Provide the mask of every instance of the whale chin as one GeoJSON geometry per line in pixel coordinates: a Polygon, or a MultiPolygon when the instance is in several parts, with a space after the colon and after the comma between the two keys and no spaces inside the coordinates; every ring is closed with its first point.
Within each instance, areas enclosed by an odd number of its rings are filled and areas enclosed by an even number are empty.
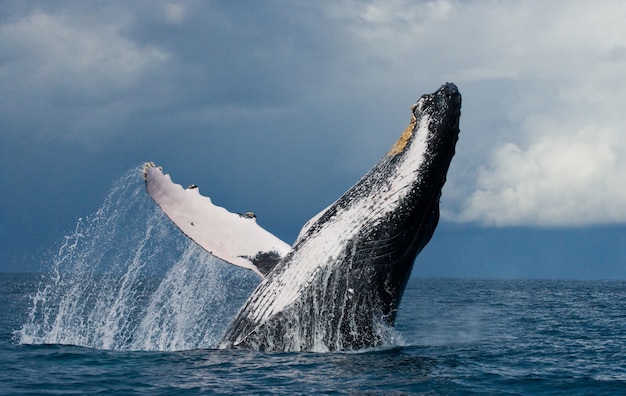
{"type": "Polygon", "coordinates": [[[413,105],[409,124],[395,144],[369,172],[343,195],[304,225],[295,242],[290,246],[259,226],[253,214],[236,214],[214,205],[208,197],[201,196],[197,187],[185,189],[171,181],[170,177],[152,163],[147,163],[144,172],[148,193],[174,223],[188,236],[210,253],[226,261],[255,271],[263,279],[226,331],[220,344],[221,348],[243,348],[272,351],[317,351],[350,350],[379,346],[389,342],[400,301],[417,255],[431,239],[439,219],[439,200],[458,137],[461,105],[461,96],[455,84],[447,83],[432,94],[424,95],[413,105]]]}

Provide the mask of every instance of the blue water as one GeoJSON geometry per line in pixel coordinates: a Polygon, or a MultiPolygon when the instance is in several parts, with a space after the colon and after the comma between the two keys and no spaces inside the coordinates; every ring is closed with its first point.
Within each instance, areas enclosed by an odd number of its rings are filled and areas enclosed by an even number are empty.
{"type": "Polygon", "coordinates": [[[265,353],[250,351],[203,349],[180,351],[138,351],[104,350],[68,345],[21,345],[13,333],[28,321],[31,298],[39,288],[40,276],[29,274],[1,274],[0,279],[0,386],[4,394],[78,394],[104,392],[116,392],[130,394],[363,394],[426,394],[433,395],[480,394],[534,395],[538,394],[611,395],[626,393],[626,282],[616,281],[414,279],[410,281],[398,317],[397,328],[404,339],[403,345],[358,353],[265,353]]]}
{"type": "Polygon", "coordinates": [[[301,394],[389,394],[460,395],[465,394],[514,395],[607,395],[626,394],[626,281],[615,281],[411,279],[400,307],[393,344],[379,349],[347,353],[272,353],[215,349],[224,330],[259,280],[253,273],[216,260],[180,234],[147,196],[139,170],[132,170],[115,183],[98,212],[78,221],[76,228],[57,247],[44,274],[0,274],[0,394],[301,394]]]}

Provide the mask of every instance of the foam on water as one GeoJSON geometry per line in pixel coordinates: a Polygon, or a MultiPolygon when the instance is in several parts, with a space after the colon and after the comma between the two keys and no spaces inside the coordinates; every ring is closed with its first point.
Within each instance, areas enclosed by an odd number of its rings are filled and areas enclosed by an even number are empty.
{"type": "Polygon", "coordinates": [[[74,231],[66,237],[51,262],[50,273],[43,277],[37,292],[32,298],[32,304],[27,321],[15,335],[22,344],[64,344],[115,350],[182,350],[215,347],[225,328],[257,283],[259,278],[251,272],[231,266],[211,256],[181,234],[169,221],[146,194],[140,169],[133,169],[115,183],[100,209],[85,219],[79,219],[74,231]]]}

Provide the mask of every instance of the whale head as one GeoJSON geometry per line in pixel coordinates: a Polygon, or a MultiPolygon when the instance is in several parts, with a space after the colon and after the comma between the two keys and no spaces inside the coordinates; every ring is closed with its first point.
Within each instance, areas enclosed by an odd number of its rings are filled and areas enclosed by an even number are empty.
{"type": "Polygon", "coordinates": [[[373,216],[373,221],[363,227],[361,243],[365,246],[371,246],[372,251],[368,265],[373,269],[367,272],[372,277],[368,282],[379,296],[381,315],[388,324],[394,323],[397,310],[416,257],[430,240],[439,221],[439,204],[442,190],[459,135],[459,124],[461,108],[461,96],[455,84],[447,83],[434,93],[422,96],[412,107],[412,116],[408,127],[386,155],[361,181],[370,188],[370,194],[377,198],[371,213],[385,213],[379,217],[373,216]]]}
{"type": "Polygon", "coordinates": [[[397,310],[416,257],[431,238],[439,219],[439,200],[458,137],[461,102],[461,96],[455,84],[447,83],[435,92],[421,97],[413,107],[409,125],[388,152],[366,175],[335,202],[305,224],[291,250],[266,277],[248,300],[223,337],[221,346],[273,350],[345,350],[376,346],[384,343],[388,328],[394,324],[397,310]]]}

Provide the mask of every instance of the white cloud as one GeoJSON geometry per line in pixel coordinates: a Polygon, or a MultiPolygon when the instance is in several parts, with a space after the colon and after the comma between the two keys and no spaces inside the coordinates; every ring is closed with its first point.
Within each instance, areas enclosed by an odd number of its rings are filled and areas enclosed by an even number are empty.
{"type": "Polygon", "coordinates": [[[548,122],[539,128],[555,127],[533,141],[527,147],[521,148],[516,144],[508,143],[498,147],[490,167],[480,168],[476,189],[466,201],[457,219],[463,221],[476,221],[489,225],[502,226],[512,225],[577,226],[589,224],[626,222],[626,212],[623,207],[626,200],[626,165],[623,154],[626,150],[621,131],[597,125],[572,130],[570,135],[551,133],[563,127],[552,125],[548,122]]]}
{"type": "MultiPolygon", "coordinates": [[[[475,189],[451,218],[461,221],[476,221],[487,225],[576,226],[626,222],[626,138],[626,119],[622,116],[626,103],[626,63],[622,51],[626,28],[618,21],[626,15],[624,3],[601,2],[551,9],[542,16],[550,18],[550,25],[537,24],[523,48],[524,58],[516,59],[520,82],[514,86],[520,100],[509,103],[507,112],[513,128],[494,131],[500,134],[489,156],[479,164],[475,189]]],[[[536,15],[538,10],[529,9],[528,14],[536,15]]],[[[532,31],[530,23],[524,31],[532,31]]]]}
{"type": "Polygon", "coordinates": [[[623,115],[626,107],[626,24],[626,3],[617,1],[517,2],[479,2],[437,1],[416,3],[407,1],[373,1],[364,6],[338,7],[331,12],[332,17],[347,19],[363,63],[377,66],[363,69],[370,80],[376,75],[397,92],[407,85],[420,86],[451,80],[458,83],[464,96],[461,136],[443,199],[445,219],[464,222],[469,221],[498,226],[520,225],[567,226],[626,222],[626,119],[623,115]]]}

